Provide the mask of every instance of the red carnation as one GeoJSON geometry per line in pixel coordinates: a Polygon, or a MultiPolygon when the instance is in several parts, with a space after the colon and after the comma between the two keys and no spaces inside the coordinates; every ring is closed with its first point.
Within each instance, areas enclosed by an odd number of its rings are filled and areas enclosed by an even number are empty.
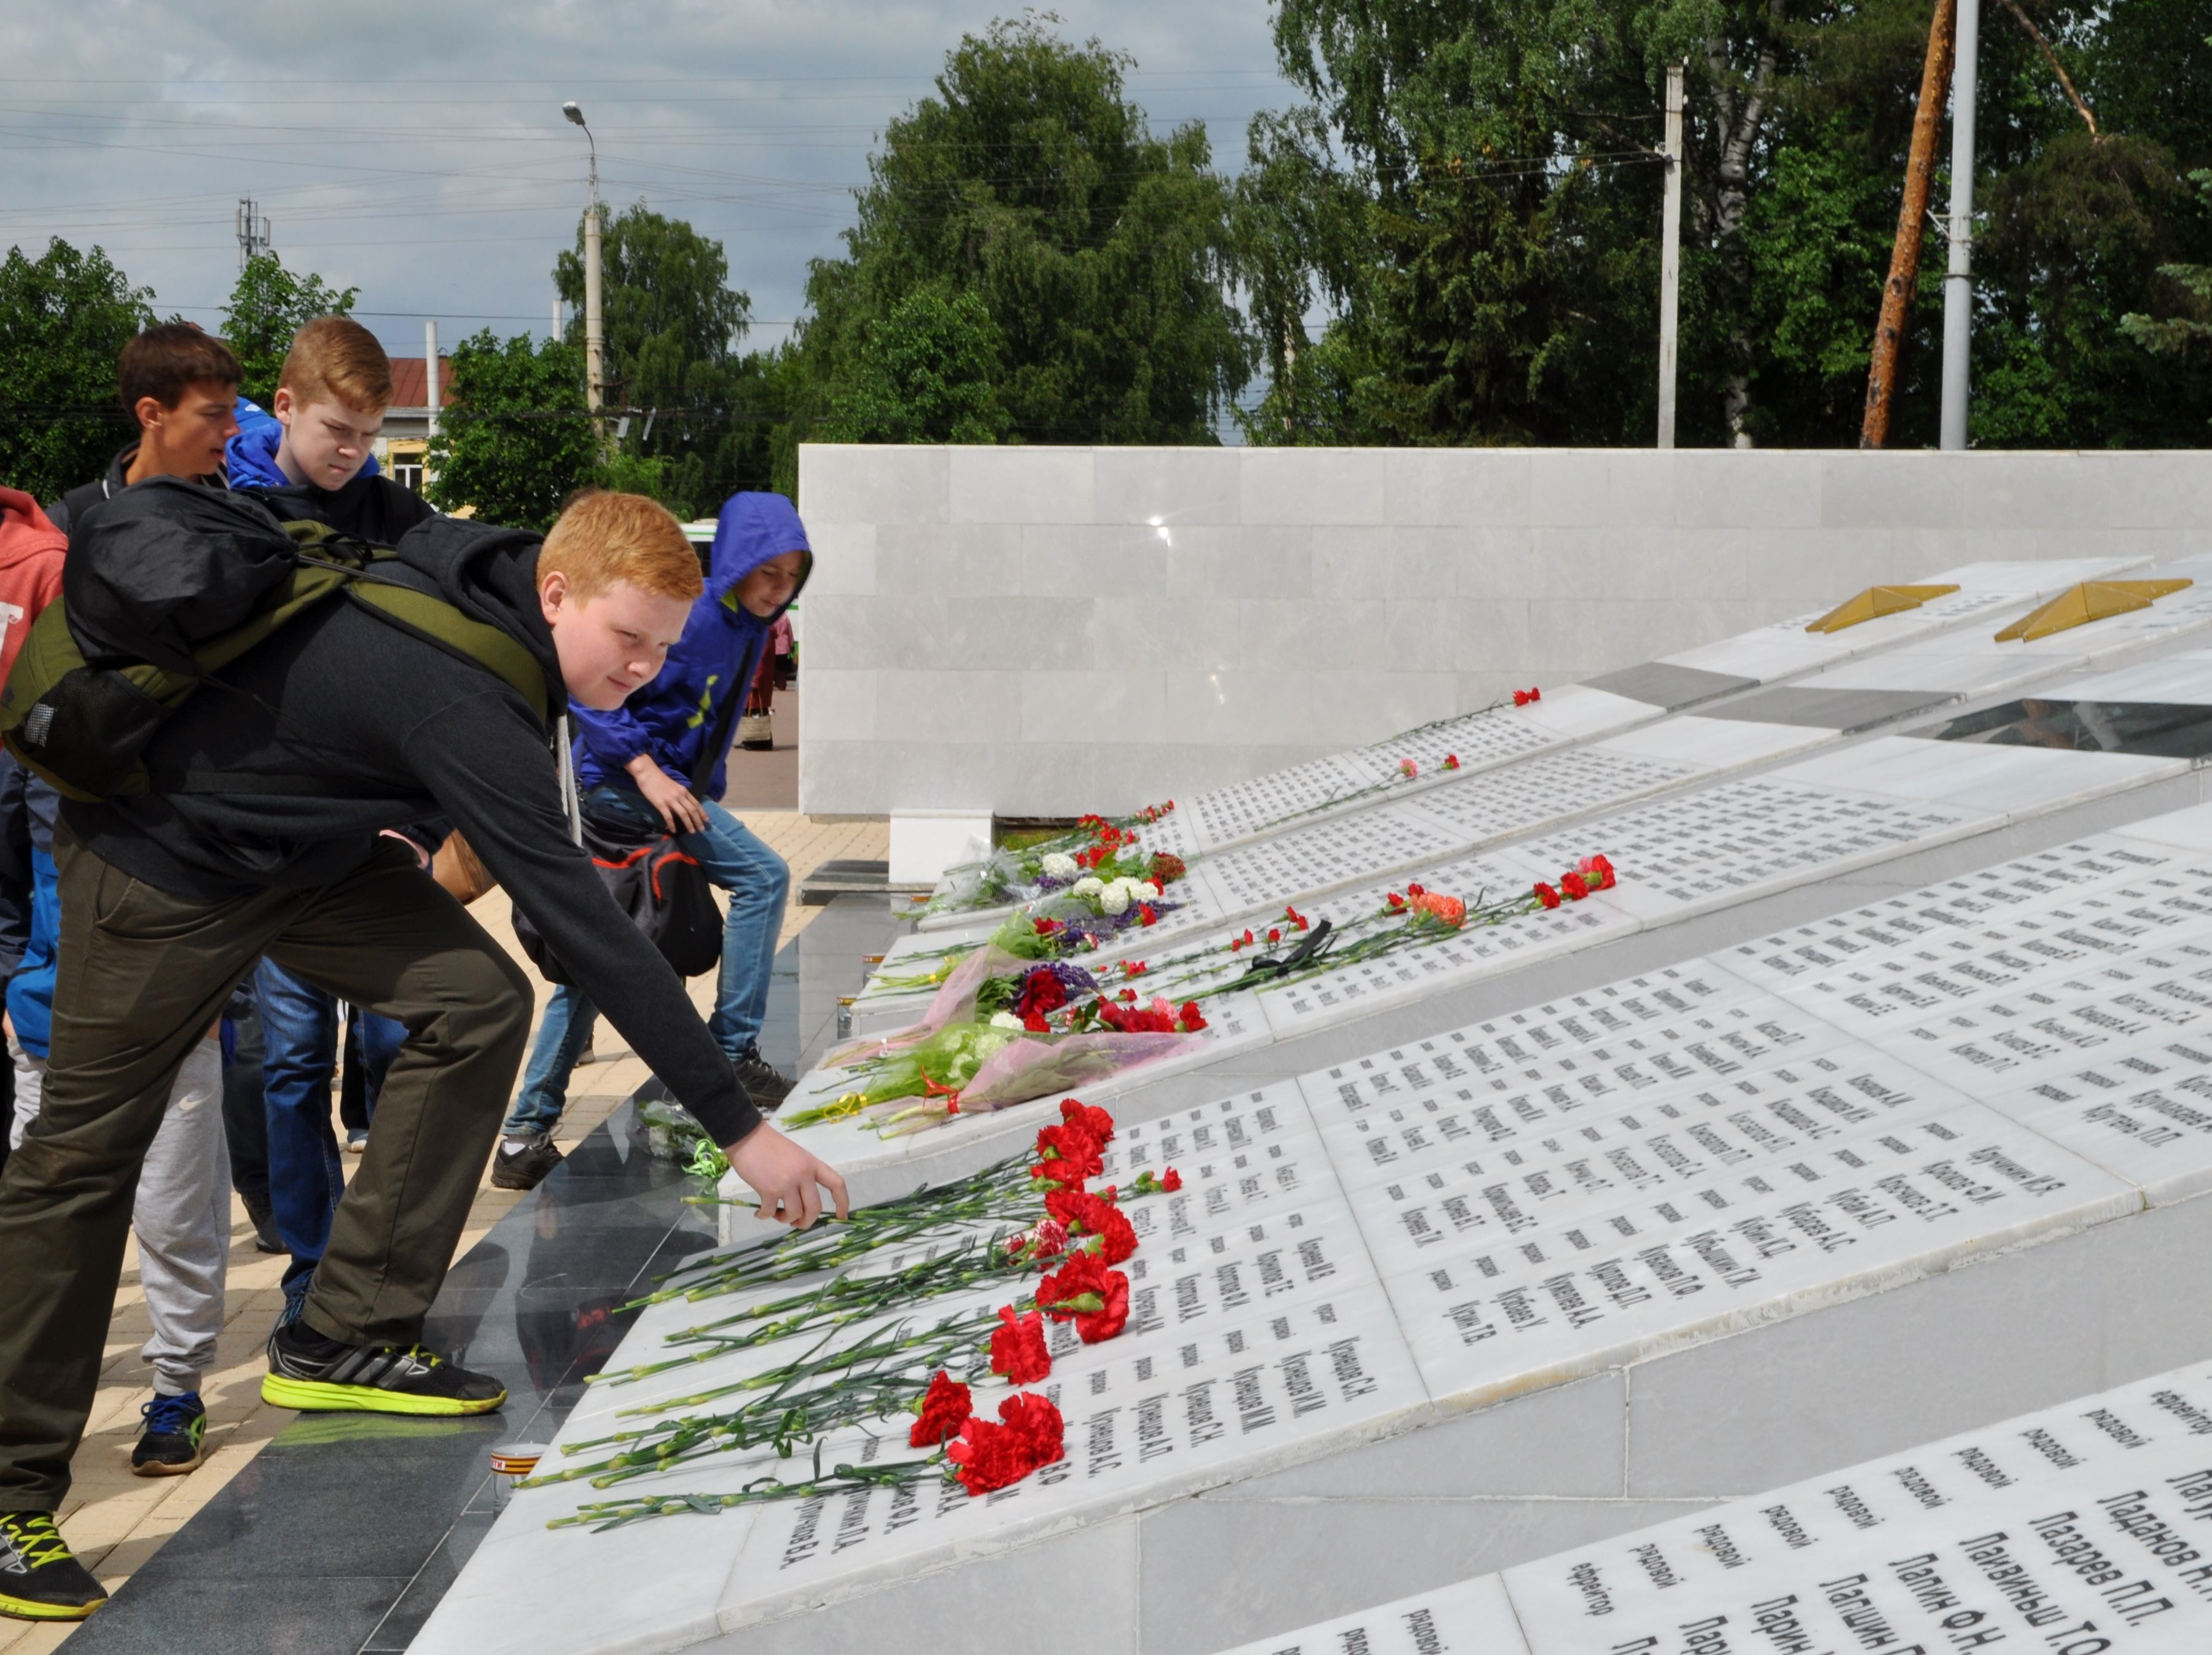
{"type": "Polygon", "coordinates": [[[1406,906],[1406,898],[1401,894],[1395,891],[1390,891],[1387,897],[1389,907],[1394,912],[1401,910],[1406,906]]]}
{"type": "Polygon", "coordinates": [[[1559,894],[1548,883],[1539,882],[1533,887],[1533,894],[1546,910],[1555,909],[1560,906],[1561,899],[1559,894]]]}
{"type": "Polygon", "coordinates": [[[1056,1321],[1066,1321],[1083,1314],[1097,1314],[1106,1307],[1109,1270],[1101,1256],[1088,1252],[1073,1252],[1058,1270],[1046,1274],[1039,1282],[1035,1300],[1039,1312],[1056,1321]]]}
{"type": "Polygon", "coordinates": [[[1612,888],[1616,882],[1614,870],[1607,858],[1600,853],[1585,859],[1580,865],[1580,871],[1589,877],[1593,888],[1601,890],[1612,888]]]}
{"type": "Polygon", "coordinates": [[[957,1477],[971,1495],[979,1495],[1011,1485],[1040,1467],[1058,1462],[1064,1455],[1064,1422],[1049,1398],[1018,1394],[1001,1402],[998,1425],[971,1416],[963,1427],[960,1437],[947,1446],[945,1457],[958,1468],[957,1477]]]}
{"type": "Polygon", "coordinates": [[[1128,1319],[1130,1290],[1127,1276],[1119,1270],[1107,1271],[1103,1306],[1097,1312],[1078,1315],[1074,1319],[1079,1340],[1085,1343],[1102,1343],[1117,1337],[1123,1330],[1128,1319]]]}
{"type": "MultiPolygon", "coordinates": [[[[1084,1233],[1101,1238],[1100,1255],[1109,1265],[1122,1264],[1136,1252],[1138,1244],[1133,1228],[1114,1201],[1092,1194],[1076,1192],[1053,1192],[1066,1203],[1066,1209],[1072,1215],[1071,1230],[1079,1226],[1084,1233]]],[[[1054,1197],[1048,1197],[1048,1208],[1054,1197]]]]}
{"type": "Polygon", "coordinates": [[[1208,1027],[1195,1000],[1185,1002],[1180,1010],[1180,1020],[1183,1032],[1189,1033],[1200,1032],[1208,1027]]]}
{"type": "Polygon", "coordinates": [[[1034,920],[1034,933],[1039,936],[1051,936],[1060,929],[1059,922],[1047,918],[1038,918],[1034,920]]]}
{"type": "Polygon", "coordinates": [[[958,1434],[973,1411],[970,1388],[965,1384],[951,1380],[948,1374],[941,1369],[933,1377],[924,1395],[914,1404],[918,1418],[909,1432],[909,1446],[916,1448],[933,1447],[958,1434]]]}
{"type": "Polygon", "coordinates": [[[1062,1009],[1068,1002],[1066,985],[1050,967],[1041,966],[1030,970],[1024,978],[1013,1008],[1017,1014],[1026,1019],[1032,1015],[1044,1015],[1062,1009]]]}
{"type": "Polygon", "coordinates": [[[1041,1129],[1036,1138],[1036,1151],[1042,1167],[1037,1170],[1042,1175],[1073,1185],[1103,1173],[1103,1147],[1097,1137],[1083,1123],[1064,1119],[1060,1125],[1041,1129]]]}
{"type": "Polygon", "coordinates": [[[1443,767],[1448,771],[1455,771],[1461,767],[1461,762],[1455,754],[1448,754],[1443,761],[1443,767]]]}
{"type": "Polygon", "coordinates": [[[1043,1034],[1050,1032],[1050,1024],[1045,1016],[1040,1013],[1031,1012],[1023,1016],[1022,1021],[1024,1030],[1029,1033],[1043,1034]]]}
{"type": "Polygon", "coordinates": [[[1267,934],[1267,940],[1270,944],[1278,943],[1281,938],[1281,932],[1279,928],[1271,928],[1267,934]]]}
{"type": "Polygon", "coordinates": [[[1150,927],[1158,923],[1158,914],[1149,904],[1140,904],[1139,911],[1139,924],[1140,928],[1150,927]]]}
{"type": "Polygon", "coordinates": [[[1182,1186],[1182,1180],[1178,1171],[1170,1167],[1159,1176],[1160,1189],[1167,1192],[1179,1191],[1182,1186]]]}
{"type": "Polygon", "coordinates": [[[1589,894],[1589,886],[1579,872],[1569,871],[1563,875],[1560,881],[1560,889],[1569,900],[1581,900],[1589,894]]]}
{"type": "Polygon", "coordinates": [[[1105,1109],[1085,1105],[1073,1097],[1063,1100],[1060,1106],[1063,1125],[1086,1134],[1101,1147],[1113,1140],[1115,1130],[1114,1117],[1105,1109]]]}
{"type": "Polygon", "coordinates": [[[1408,898],[1418,899],[1425,894],[1425,888],[1419,882],[1411,882],[1407,888],[1408,898]]]}
{"type": "Polygon", "coordinates": [[[1046,1345],[1041,1313],[1034,1312],[1020,1316],[1009,1306],[999,1309],[1001,1326],[992,1332],[990,1339],[990,1370],[1006,1377],[1010,1384],[1019,1385],[1039,1382],[1051,1372],[1051,1359],[1046,1345]]]}

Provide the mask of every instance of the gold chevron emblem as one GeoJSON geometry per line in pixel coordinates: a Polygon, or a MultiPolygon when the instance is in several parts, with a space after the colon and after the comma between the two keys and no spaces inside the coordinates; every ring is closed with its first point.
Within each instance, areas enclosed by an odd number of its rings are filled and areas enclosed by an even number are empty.
{"type": "Polygon", "coordinates": [[[1956,585],[1893,585],[1872,586],[1826,614],[1805,628],[1808,633],[1833,633],[1874,619],[1916,609],[1929,600],[1960,591],[1956,585]]]}
{"type": "Polygon", "coordinates": [[[2191,579],[2179,579],[2087,582],[2067,590],[1995,634],[1995,641],[2031,641],[2094,621],[2148,607],[2157,599],[2192,585],[2191,579]]]}

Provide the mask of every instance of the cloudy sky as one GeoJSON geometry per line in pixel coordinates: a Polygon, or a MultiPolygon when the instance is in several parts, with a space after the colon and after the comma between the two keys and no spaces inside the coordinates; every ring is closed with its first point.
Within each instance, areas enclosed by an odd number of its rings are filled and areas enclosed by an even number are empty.
{"type": "MultiPolygon", "coordinates": [[[[40,252],[52,236],[102,246],[137,283],[154,288],[157,308],[214,325],[237,273],[234,209],[248,195],[261,204],[285,264],[361,289],[356,310],[397,355],[420,355],[424,317],[438,318],[443,343],[486,324],[506,333],[550,327],[554,254],[573,238],[584,191],[585,137],[560,118],[562,100],[580,101],[597,136],[603,197],[617,206],[641,198],[725,242],[735,284],[753,298],[754,343],[775,343],[799,311],[806,260],[836,252],[876,134],[929,87],[948,47],[1012,7],[968,0],[391,0],[346,9],[324,1],[0,0],[0,243],[40,252]]],[[[1065,31],[1133,54],[1128,91],[1161,128],[1196,118],[1207,123],[1219,164],[1237,165],[1251,113],[1291,101],[1273,64],[1267,0],[1060,0],[1065,31]]]]}

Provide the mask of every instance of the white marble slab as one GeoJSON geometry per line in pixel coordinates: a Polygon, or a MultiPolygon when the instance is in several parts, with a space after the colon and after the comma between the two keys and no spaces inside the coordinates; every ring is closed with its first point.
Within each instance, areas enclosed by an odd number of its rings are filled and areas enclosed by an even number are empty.
{"type": "Polygon", "coordinates": [[[1503,1579],[1531,1655],[1719,1655],[1719,1652],[1945,1652],[1993,1648],[2087,1655],[2194,1655],[2212,1646],[2212,1585],[2200,1531],[2211,1489],[2202,1437],[2212,1425],[2212,1372],[2199,1365],[1509,1570],[1503,1579]]]}
{"type": "Polygon", "coordinates": [[[1486,1575],[1409,1597],[1354,1615],[1240,1646],[1226,1655],[1529,1655],[1501,1576],[1486,1575]]]}
{"type": "Polygon", "coordinates": [[[2050,699],[2171,703],[2190,705],[2212,704],[2212,650],[2199,649],[2083,677],[2058,679],[2041,692],[2050,699]]]}
{"type": "Polygon", "coordinates": [[[1682,1194],[1651,1192],[1592,1206],[1569,1220],[1505,1238],[1503,1223],[1449,1239],[1418,1259],[1365,1209],[1361,1222],[1431,1394],[1469,1407],[1646,1356],[1687,1340],[1737,1331],[1817,1305],[1899,1284],[1979,1253],[2139,1211],[2142,1197],[2134,1186],[1979,1105],[1967,1104],[1905,1122],[1881,1120],[1770,1169],[1731,1166],[1682,1194]]]}

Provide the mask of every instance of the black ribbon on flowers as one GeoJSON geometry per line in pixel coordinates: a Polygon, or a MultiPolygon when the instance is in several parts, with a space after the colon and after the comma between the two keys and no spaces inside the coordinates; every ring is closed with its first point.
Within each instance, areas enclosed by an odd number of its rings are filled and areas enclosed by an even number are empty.
{"type": "Polygon", "coordinates": [[[1316,959],[1328,950],[1334,927],[1332,920],[1325,918],[1318,921],[1288,954],[1279,959],[1267,955],[1250,961],[1240,982],[1248,983],[1282,977],[1316,959]]]}

